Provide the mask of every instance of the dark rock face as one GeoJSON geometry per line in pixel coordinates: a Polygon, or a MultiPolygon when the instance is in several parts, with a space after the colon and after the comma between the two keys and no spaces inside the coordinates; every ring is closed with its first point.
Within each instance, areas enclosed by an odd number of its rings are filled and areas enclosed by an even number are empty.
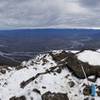
{"type": "MultiPolygon", "coordinates": [[[[83,100],[90,100],[90,98],[88,97],[83,100]]],[[[96,100],[93,98],[91,98],[91,100],[96,100]]]]}
{"type": "Polygon", "coordinates": [[[22,97],[13,97],[9,99],[11,100],[26,100],[25,96],[20,96],[22,97]]]}
{"type": "Polygon", "coordinates": [[[83,66],[85,71],[87,75],[87,76],[94,75],[97,77],[100,77],[100,66],[94,66],[87,64],[89,63],[85,63],[83,62],[78,60],[77,55],[70,52],[68,52],[62,51],[61,53],[57,54],[53,55],[55,54],[50,53],[50,54],[53,58],[53,60],[57,62],[59,65],[59,63],[63,65],[67,65],[65,66],[69,68],[68,69],[77,77],[80,78],[85,78],[84,75],[83,70],[82,72],[81,64],[83,66]]]}
{"type": "Polygon", "coordinates": [[[33,89],[33,91],[39,94],[41,94],[39,90],[37,89],[33,89]]]}
{"type": "Polygon", "coordinates": [[[42,95],[42,100],[69,100],[67,94],[58,93],[54,93],[48,92],[42,95]]]}
{"type": "Polygon", "coordinates": [[[61,60],[66,58],[69,54],[69,53],[64,52],[66,51],[62,51],[62,52],[58,54],[54,54],[51,52],[49,53],[52,57],[54,61],[58,62],[61,61],[61,60]]]}
{"type": "Polygon", "coordinates": [[[84,75],[82,70],[81,65],[83,66],[87,76],[93,75],[98,76],[100,77],[100,66],[92,66],[87,63],[82,62],[78,60],[76,55],[70,55],[67,60],[68,64],[67,62],[68,67],[73,73],[74,74],[78,77],[80,78],[84,78],[84,75]]]}

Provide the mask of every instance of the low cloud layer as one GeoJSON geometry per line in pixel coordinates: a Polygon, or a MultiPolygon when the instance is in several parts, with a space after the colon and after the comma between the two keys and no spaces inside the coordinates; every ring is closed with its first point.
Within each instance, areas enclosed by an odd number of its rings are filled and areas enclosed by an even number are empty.
{"type": "Polygon", "coordinates": [[[51,27],[57,28],[56,27],[62,28],[77,27],[95,27],[99,28],[100,26],[100,0],[0,0],[0,28],[35,28],[42,27],[46,28],[51,27]]]}

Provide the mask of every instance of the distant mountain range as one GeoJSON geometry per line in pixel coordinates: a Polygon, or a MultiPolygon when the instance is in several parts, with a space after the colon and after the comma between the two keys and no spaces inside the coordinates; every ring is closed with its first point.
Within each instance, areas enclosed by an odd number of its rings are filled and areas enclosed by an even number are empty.
{"type": "Polygon", "coordinates": [[[18,30],[0,30],[0,57],[1,59],[0,64],[8,64],[9,61],[9,65],[12,62],[17,64],[17,63],[21,61],[30,59],[33,55],[36,55],[40,53],[40,52],[44,52],[56,49],[73,50],[91,49],[96,49],[100,48],[100,30],[88,29],[18,29],[20,30],[16,29],[18,30]]]}

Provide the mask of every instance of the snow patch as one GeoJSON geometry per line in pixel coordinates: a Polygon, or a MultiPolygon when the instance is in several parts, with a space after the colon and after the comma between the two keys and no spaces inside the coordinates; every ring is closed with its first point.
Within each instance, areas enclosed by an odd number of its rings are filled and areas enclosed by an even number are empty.
{"type": "Polygon", "coordinates": [[[100,53],[96,52],[97,51],[86,50],[82,52],[78,54],[77,53],[77,57],[80,61],[85,62],[91,65],[96,66],[100,66],[100,53]]]}

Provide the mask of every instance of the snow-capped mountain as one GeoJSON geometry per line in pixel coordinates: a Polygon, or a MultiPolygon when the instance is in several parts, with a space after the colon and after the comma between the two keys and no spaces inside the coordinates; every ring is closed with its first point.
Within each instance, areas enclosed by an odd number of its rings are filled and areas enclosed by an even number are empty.
{"type": "Polygon", "coordinates": [[[21,65],[16,67],[8,67],[6,66],[2,67],[1,65],[0,70],[0,100],[100,100],[100,54],[100,50],[94,51],[96,50],[89,50],[75,51],[65,50],[67,51],[59,50],[54,50],[51,52],[49,52],[45,54],[41,54],[35,57],[35,58],[28,61],[23,61],[21,65]],[[96,88],[96,95],[95,97],[91,97],[90,88],[88,87],[92,85],[90,84],[95,84],[96,88]],[[87,79],[85,77],[81,67],[82,65],[88,78],[88,82],[87,79]]]}

